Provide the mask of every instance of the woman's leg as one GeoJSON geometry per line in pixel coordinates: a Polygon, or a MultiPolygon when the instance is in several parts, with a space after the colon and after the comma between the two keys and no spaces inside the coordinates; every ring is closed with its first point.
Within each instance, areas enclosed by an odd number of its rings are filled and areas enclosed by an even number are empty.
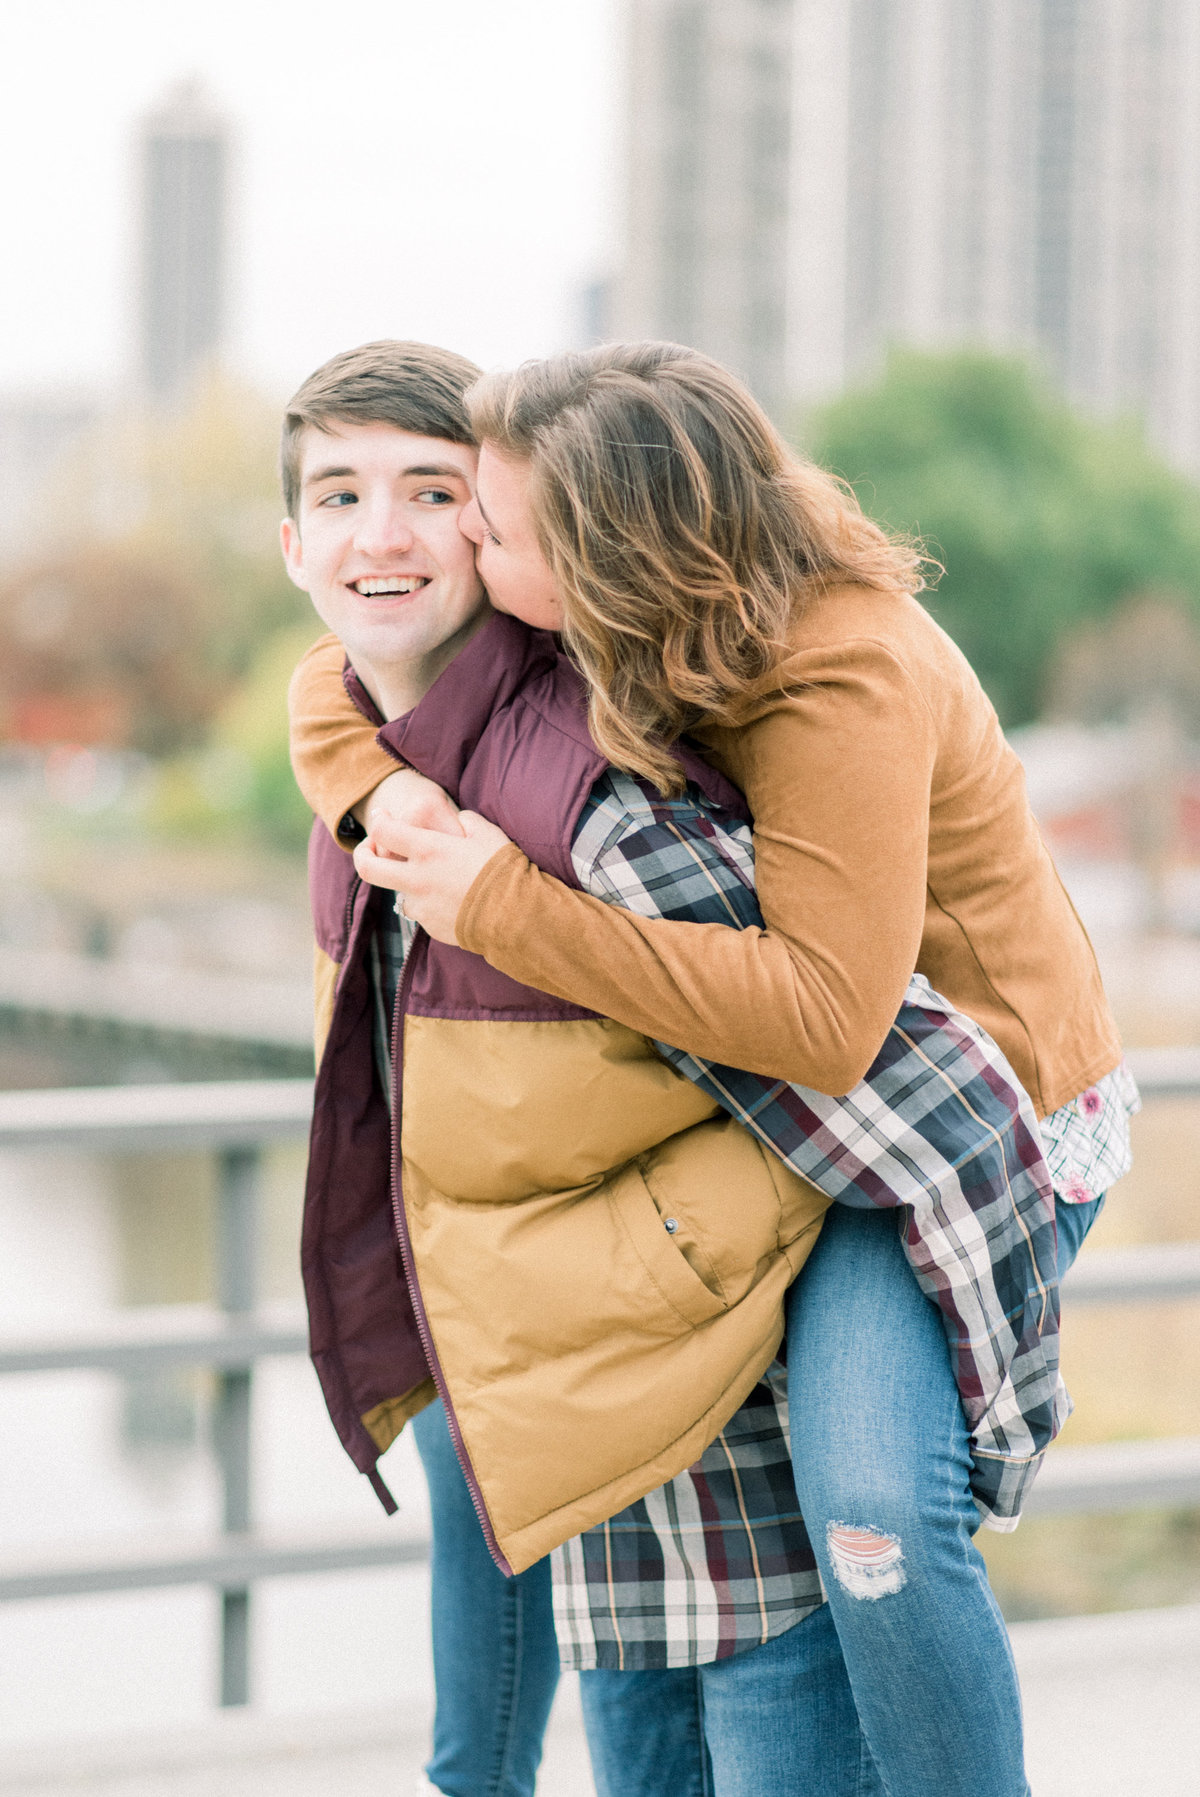
{"type": "Polygon", "coordinates": [[[1073,1263],[1104,1204],[1106,1198],[1102,1195],[1094,1200],[1076,1204],[1056,1203],[1057,1249],[1057,1274],[1061,1280],[1073,1263]]]}
{"type": "Polygon", "coordinates": [[[902,1249],[895,1215],[834,1205],[789,1299],[788,1346],[790,1425],[798,1493],[822,1573],[862,1727],[890,1797],[1026,1797],[1019,1691],[1007,1633],[972,1536],[979,1519],[969,1488],[970,1459],[967,1431],[939,1315],[921,1293],[902,1249]]]}
{"type": "Polygon", "coordinates": [[[506,1578],[492,1561],[451,1438],[441,1402],[424,1410],[412,1424],[430,1491],[432,1518],[432,1627],[436,1696],[433,1755],[426,1769],[430,1783],[447,1797],[533,1797],[544,1732],[560,1670],[554,1629],[549,1560],[542,1560],[515,1578],[506,1578]]]}

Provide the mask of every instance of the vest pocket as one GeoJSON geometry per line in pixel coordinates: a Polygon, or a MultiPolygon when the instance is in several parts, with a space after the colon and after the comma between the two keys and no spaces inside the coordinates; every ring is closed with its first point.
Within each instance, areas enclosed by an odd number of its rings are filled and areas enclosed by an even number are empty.
{"type": "MultiPolygon", "coordinates": [[[[728,1309],[725,1297],[711,1287],[683,1253],[685,1243],[704,1265],[707,1258],[686,1235],[680,1236],[686,1225],[681,1222],[675,1232],[669,1231],[640,1166],[635,1162],[624,1168],[605,1185],[605,1195],[618,1226],[623,1230],[650,1280],[670,1309],[689,1326],[701,1325],[728,1309]]],[[[711,1276],[714,1284],[718,1283],[715,1269],[711,1276]]]]}

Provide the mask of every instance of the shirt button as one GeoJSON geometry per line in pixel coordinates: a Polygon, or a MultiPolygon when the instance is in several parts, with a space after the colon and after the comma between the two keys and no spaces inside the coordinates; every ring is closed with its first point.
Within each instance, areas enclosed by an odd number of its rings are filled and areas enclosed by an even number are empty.
{"type": "Polygon", "coordinates": [[[678,1220],[672,1217],[664,1220],[664,1226],[667,1232],[671,1234],[677,1233],[678,1225],[678,1220]]]}

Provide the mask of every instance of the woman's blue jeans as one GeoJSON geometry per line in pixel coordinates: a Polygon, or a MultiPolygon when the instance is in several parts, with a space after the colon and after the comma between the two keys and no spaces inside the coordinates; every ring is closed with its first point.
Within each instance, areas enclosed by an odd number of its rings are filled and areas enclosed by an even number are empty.
{"type": "MultiPolygon", "coordinates": [[[[1026,1797],[1019,1690],[1007,1633],[973,1537],[980,1520],[969,1490],[970,1457],[967,1430],[938,1313],[920,1292],[906,1260],[894,1216],[834,1205],[788,1300],[789,1411],[796,1483],[866,1739],[890,1797],[1026,1797]]],[[[1059,1207],[1059,1272],[1070,1266],[1101,1204],[1059,1207]]]]}
{"type": "MultiPolygon", "coordinates": [[[[915,1283],[891,1213],[834,1206],[788,1301],[789,1404],[796,1483],[830,1602],[776,1640],[708,1667],[664,1672],[584,1673],[581,1688],[599,1797],[876,1797],[1026,1797],[1019,1693],[1007,1634],[972,1538],[980,1520],[970,1495],[967,1430],[939,1316],[915,1283]]],[[[557,1671],[548,1562],[506,1581],[491,1561],[450,1441],[440,1404],[414,1423],[434,1507],[434,1654],[438,1697],[430,1781],[448,1797],[531,1797],[557,1671]]],[[[1059,1269],[1067,1270],[1101,1206],[1059,1206],[1059,1269]]]]}

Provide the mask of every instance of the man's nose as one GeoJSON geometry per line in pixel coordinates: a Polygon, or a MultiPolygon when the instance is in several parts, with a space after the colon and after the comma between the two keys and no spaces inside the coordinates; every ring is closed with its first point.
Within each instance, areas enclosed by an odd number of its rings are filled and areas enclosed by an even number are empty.
{"type": "Polygon", "coordinates": [[[413,529],[400,510],[389,506],[368,507],[363,505],[356,516],[355,546],[362,554],[377,560],[411,549],[414,539],[413,529]]]}

